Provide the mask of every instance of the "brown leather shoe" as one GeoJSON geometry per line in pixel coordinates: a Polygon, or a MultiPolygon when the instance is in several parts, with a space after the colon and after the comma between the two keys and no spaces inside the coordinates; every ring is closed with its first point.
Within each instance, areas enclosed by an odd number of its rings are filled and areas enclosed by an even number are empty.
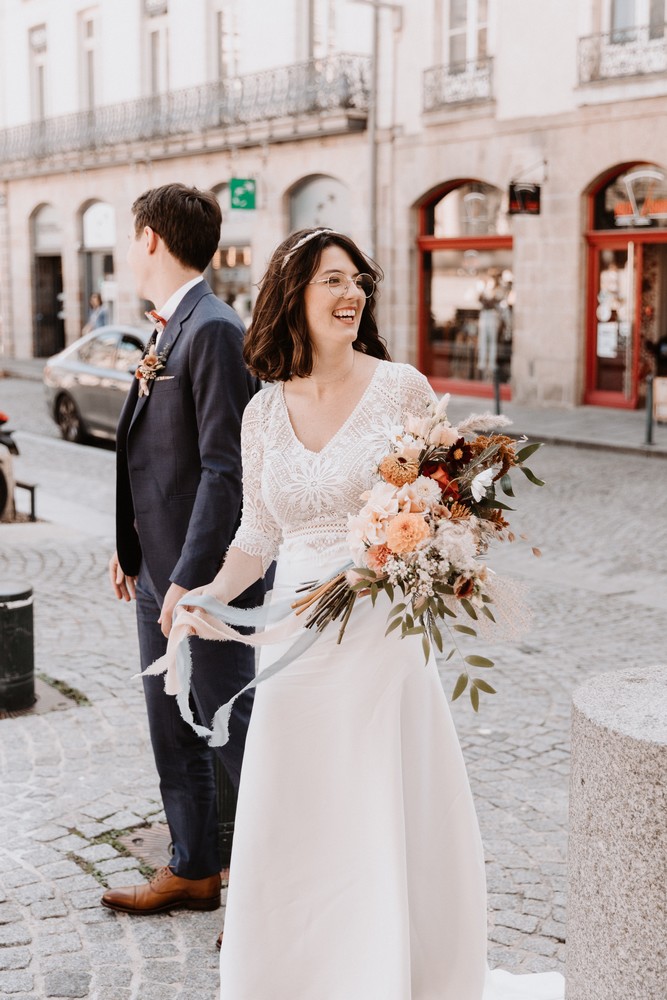
{"type": "Polygon", "coordinates": [[[202,879],[188,879],[179,877],[168,867],[163,867],[157,871],[150,883],[111,889],[106,892],[101,899],[102,905],[116,911],[141,915],[147,915],[161,912],[180,907],[192,910],[214,910],[220,907],[221,878],[219,874],[202,879]]]}

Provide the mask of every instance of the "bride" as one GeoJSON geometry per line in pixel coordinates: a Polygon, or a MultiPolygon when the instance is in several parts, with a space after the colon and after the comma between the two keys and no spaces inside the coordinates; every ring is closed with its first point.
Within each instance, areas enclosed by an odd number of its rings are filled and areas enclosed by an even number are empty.
{"type": "MultiPolygon", "coordinates": [[[[280,672],[257,688],[241,778],[220,968],[222,1000],[555,1000],[563,996],[563,977],[554,973],[519,977],[487,970],[484,860],[478,825],[461,751],[433,658],[425,666],[419,637],[385,637],[387,605],[377,608],[359,600],[340,646],[336,624],[280,672]]],[[[411,366],[392,363],[376,329],[375,296],[381,273],[348,237],[325,228],[296,231],[274,251],[261,287],[244,353],[249,369],[269,384],[248,404],[243,421],[244,506],[242,523],[218,575],[209,585],[185,596],[184,605],[206,593],[226,605],[263,574],[280,549],[272,601],[293,600],[298,586],[333,575],[350,558],[346,549],[347,515],[361,507],[360,494],[372,485],[374,468],[386,449],[387,428],[435,398],[427,380],[411,366]]],[[[262,668],[286,652],[281,645],[263,649],[262,668]]]]}

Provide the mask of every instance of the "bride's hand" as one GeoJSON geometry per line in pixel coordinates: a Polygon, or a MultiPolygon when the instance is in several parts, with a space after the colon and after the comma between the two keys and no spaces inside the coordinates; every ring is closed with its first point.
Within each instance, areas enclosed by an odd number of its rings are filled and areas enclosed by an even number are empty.
{"type": "Polygon", "coordinates": [[[195,600],[204,596],[209,596],[222,603],[226,603],[223,595],[217,591],[212,581],[212,583],[192,589],[183,596],[182,601],[176,611],[185,610],[195,613],[201,609],[188,603],[188,599],[195,600]]]}

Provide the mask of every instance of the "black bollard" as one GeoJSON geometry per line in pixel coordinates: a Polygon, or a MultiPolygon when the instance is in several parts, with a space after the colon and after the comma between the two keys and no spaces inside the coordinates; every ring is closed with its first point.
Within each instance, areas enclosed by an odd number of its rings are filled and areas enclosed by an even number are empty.
{"type": "Polygon", "coordinates": [[[217,798],[218,804],[218,826],[219,844],[222,868],[228,868],[230,863],[237,798],[237,793],[222,763],[216,755],[215,761],[217,798]]]}
{"type": "Polygon", "coordinates": [[[653,438],[653,434],[654,382],[654,378],[653,374],[648,374],[646,378],[646,428],[645,445],[651,445],[654,443],[653,438]]]}
{"type": "Polygon", "coordinates": [[[495,405],[495,411],[496,415],[501,415],[500,386],[500,369],[498,365],[496,365],[493,372],[493,382],[495,405]]]}
{"type": "Polygon", "coordinates": [[[31,707],[35,701],[33,610],[32,587],[16,581],[0,581],[0,710],[17,711],[31,707]]]}

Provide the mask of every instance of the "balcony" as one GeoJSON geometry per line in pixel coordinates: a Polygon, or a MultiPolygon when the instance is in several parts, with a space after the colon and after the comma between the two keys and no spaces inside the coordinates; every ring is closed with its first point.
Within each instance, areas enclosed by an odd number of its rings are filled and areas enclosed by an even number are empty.
{"type": "Polygon", "coordinates": [[[667,69],[667,24],[651,24],[580,38],[578,56],[580,85],[652,74],[664,73],[667,69]]]}
{"type": "Polygon", "coordinates": [[[492,58],[484,58],[465,62],[433,67],[424,72],[423,96],[423,110],[426,112],[445,107],[489,101],[492,97],[492,58]]]}
{"type": "Polygon", "coordinates": [[[181,148],[186,136],[199,135],[200,141],[194,147],[215,148],[243,144],[244,134],[248,142],[272,140],[266,128],[282,120],[279,139],[286,139],[343,130],[350,131],[364,127],[369,95],[370,59],[364,56],[338,55],[330,58],[282,67],[254,74],[36,122],[0,131],[0,163],[33,160],[41,161],[56,156],[127,148],[128,144],[179,139],[181,148]],[[212,142],[202,142],[202,135],[214,137],[212,142]],[[235,136],[225,143],[225,135],[232,132],[235,136]],[[325,121],[333,118],[330,130],[325,121]]]}

